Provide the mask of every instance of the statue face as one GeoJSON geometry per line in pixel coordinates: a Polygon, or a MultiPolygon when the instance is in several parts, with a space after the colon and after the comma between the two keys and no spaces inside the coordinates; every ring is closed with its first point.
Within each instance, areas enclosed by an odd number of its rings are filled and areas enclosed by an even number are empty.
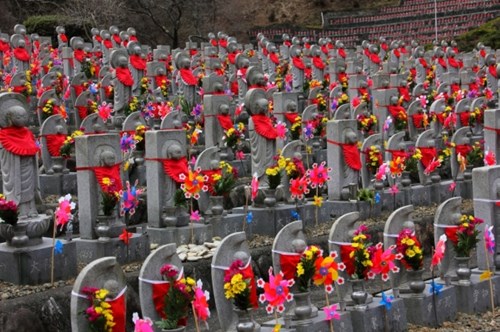
{"type": "Polygon", "coordinates": [[[256,103],[256,113],[263,114],[264,114],[267,112],[268,108],[268,100],[264,98],[260,98],[262,99],[258,99],[256,103]]]}
{"type": "Polygon", "coordinates": [[[179,159],[183,157],[183,152],[181,146],[178,144],[172,144],[167,150],[167,158],[174,159],[179,159]]]}
{"type": "Polygon", "coordinates": [[[117,61],[119,66],[122,67],[127,67],[128,65],[128,61],[126,57],[124,56],[120,56],[117,61]]]}
{"type": "Polygon", "coordinates": [[[242,251],[237,251],[236,253],[235,251],[233,258],[236,260],[240,260],[245,264],[247,263],[249,259],[249,256],[246,252],[242,251]]]}
{"type": "Polygon", "coordinates": [[[297,104],[294,102],[289,102],[286,106],[286,111],[288,112],[292,112],[292,113],[297,111],[297,104]]]}
{"type": "Polygon", "coordinates": [[[21,106],[20,105],[16,105],[11,107],[8,114],[10,115],[11,124],[14,126],[19,127],[23,127],[27,125],[29,118],[28,114],[25,109],[21,106]]]}
{"type": "Polygon", "coordinates": [[[228,105],[224,104],[223,104],[219,106],[219,110],[220,114],[225,115],[229,114],[229,109],[228,105]]]}
{"type": "Polygon", "coordinates": [[[307,246],[304,240],[300,239],[296,239],[292,241],[292,246],[295,253],[300,253],[304,252],[307,246]]]}
{"type": "Polygon", "coordinates": [[[18,43],[18,47],[23,48],[25,48],[25,41],[22,39],[20,39],[18,43]]]}
{"type": "Polygon", "coordinates": [[[102,166],[113,166],[116,162],[116,158],[114,153],[110,151],[106,150],[108,151],[103,151],[101,154],[101,160],[102,166]]]}
{"type": "Polygon", "coordinates": [[[219,168],[220,162],[218,159],[214,159],[210,161],[210,168],[213,170],[215,170],[219,168]]]}

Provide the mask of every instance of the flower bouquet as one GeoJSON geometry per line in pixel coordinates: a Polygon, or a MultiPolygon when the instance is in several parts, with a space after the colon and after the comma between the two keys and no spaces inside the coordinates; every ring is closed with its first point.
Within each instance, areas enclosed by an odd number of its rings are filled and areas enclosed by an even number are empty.
{"type": "Polygon", "coordinates": [[[164,299],[164,304],[163,311],[166,318],[154,323],[159,327],[167,330],[176,328],[180,325],[184,325],[194,296],[194,288],[196,284],[195,280],[189,277],[185,277],[179,272],[178,268],[170,264],[166,264],[161,267],[160,272],[164,279],[168,281],[170,286],[164,299]]]}
{"type": "Polygon", "coordinates": [[[67,136],[63,144],[60,149],[60,155],[65,158],[69,158],[74,147],[75,139],[75,137],[81,136],[85,133],[79,130],[75,130],[70,136],[67,136]]]}
{"type": "Polygon", "coordinates": [[[458,227],[448,228],[445,229],[445,233],[447,237],[453,244],[457,257],[470,257],[471,251],[476,248],[476,246],[479,241],[478,236],[479,232],[476,228],[476,226],[483,223],[483,220],[475,217],[471,215],[462,215],[460,219],[458,227]]]}
{"type": "Polygon", "coordinates": [[[372,255],[373,250],[370,242],[370,237],[367,233],[367,226],[361,225],[354,233],[350,247],[342,248],[341,257],[346,267],[346,271],[352,280],[373,279],[376,275],[371,271],[373,266],[372,255]]]}
{"type": "Polygon", "coordinates": [[[297,285],[300,292],[306,292],[308,291],[314,276],[316,272],[316,260],[322,256],[322,250],[316,246],[312,245],[307,247],[302,254],[296,269],[295,281],[297,285]]]}
{"type": "Polygon", "coordinates": [[[90,305],[83,313],[89,322],[90,331],[97,332],[111,332],[116,324],[114,321],[113,313],[111,309],[111,305],[106,301],[109,291],[105,289],[87,288],[83,288],[83,293],[87,295],[89,300],[91,303],[90,305]]]}
{"type": "Polygon", "coordinates": [[[108,177],[104,177],[102,180],[102,186],[101,197],[102,197],[101,204],[102,210],[104,216],[111,216],[121,198],[118,190],[114,180],[108,177]]]}
{"type": "Polygon", "coordinates": [[[228,163],[224,161],[220,161],[219,165],[221,170],[220,174],[216,173],[212,175],[208,182],[209,184],[209,192],[213,193],[216,196],[227,196],[232,188],[233,188],[236,182],[236,178],[238,177],[237,170],[228,163]]]}
{"type": "Polygon", "coordinates": [[[396,243],[396,252],[402,255],[401,260],[406,268],[415,271],[422,269],[423,265],[423,256],[422,247],[413,230],[409,229],[403,229],[398,235],[396,243]]]}
{"type": "Polygon", "coordinates": [[[235,260],[226,272],[224,278],[224,285],[225,295],[226,299],[231,300],[236,308],[240,310],[245,311],[253,306],[252,305],[250,300],[252,279],[253,278],[240,268],[245,264],[240,260],[235,260]]]}

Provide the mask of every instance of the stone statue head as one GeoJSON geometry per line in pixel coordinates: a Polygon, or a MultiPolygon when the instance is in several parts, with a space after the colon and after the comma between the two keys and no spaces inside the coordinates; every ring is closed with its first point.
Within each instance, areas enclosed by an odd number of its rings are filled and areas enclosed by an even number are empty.
{"type": "Polygon", "coordinates": [[[169,159],[177,159],[177,160],[183,157],[184,155],[182,148],[178,143],[172,143],[167,149],[167,156],[165,156],[169,159]]]}
{"type": "Polygon", "coordinates": [[[345,143],[350,144],[356,143],[358,140],[358,136],[356,132],[352,129],[351,128],[347,128],[344,132],[345,138],[345,143]]]}
{"type": "Polygon", "coordinates": [[[116,157],[114,152],[110,150],[105,150],[101,152],[99,160],[100,166],[105,166],[109,167],[115,165],[116,163],[116,157]]]}
{"type": "Polygon", "coordinates": [[[294,239],[292,242],[292,247],[294,252],[297,253],[302,253],[306,250],[307,246],[306,242],[302,239],[294,239]]]}
{"type": "Polygon", "coordinates": [[[226,104],[221,104],[218,109],[219,113],[220,114],[224,115],[228,115],[229,113],[229,106],[226,104]]]}
{"type": "Polygon", "coordinates": [[[27,106],[25,97],[23,95],[15,93],[0,93],[0,127],[3,128],[11,126],[20,127],[24,127],[28,124],[29,118],[27,110],[27,106]]]}
{"type": "Polygon", "coordinates": [[[247,252],[243,251],[236,251],[233,256],[234,260],[240,260],[245,264],[247,263],[250,257],[249,256],[247,252]]]}
{"type": "Polygon", "coordinates": [[[117,297],[121,291],[119,283],[115,280],[114,279],[110,279],[104,282],[103,288],[109,291],[108,296],[108,298],[113,299],[117,297]]]}
{"type": "Polygon", "coordinates": [[[91,29],[91,32],[92,36],[100,35],[99,34],[99,29],[98,29],[94,27],[94,28],[91,29]]]}
{"type": "Polygon", "coordinates": [[[215,39],[215,34],[213,32],[209,32],[208,34],[208,38],[211,39],[215,39]]]}
{"type": "Polygon", "coordinates": [[[286,112],[290,112],[292,113],[297,112],[297,103],[293,101],[288,101],[285,106],[285,110],[286,112]]]}
{"type": "Polygon", "coordinates": [[[255,106],[256,104],[255,111],[251,113],[255,114],[266,114],[268,110],[268,100],[265,98],[260,98],[256,101],[255,106]]]}
{"type": "Polygon", "coordinates": [[[25,48],[26,44],[26,43],[24,39],[19,39],[17,47],[21,48],[25,48]]]}

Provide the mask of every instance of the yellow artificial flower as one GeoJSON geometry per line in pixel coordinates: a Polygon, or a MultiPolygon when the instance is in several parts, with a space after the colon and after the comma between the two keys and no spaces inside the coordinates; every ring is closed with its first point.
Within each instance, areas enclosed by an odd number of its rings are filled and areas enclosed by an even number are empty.
{"type": "Polygon", "coordinates": [[[297,276],[299,276],[299,277],[304,274],[304,270],[303,266],[301,262],[300,261],[297,265],[297,276]]]}
{"type": "Polygon", "coordinates": [[[313,205],[319,207],[321,207],[322,206],[323,198],[324,197],[318,196],[314,196],[314,198],[313,205]]]}

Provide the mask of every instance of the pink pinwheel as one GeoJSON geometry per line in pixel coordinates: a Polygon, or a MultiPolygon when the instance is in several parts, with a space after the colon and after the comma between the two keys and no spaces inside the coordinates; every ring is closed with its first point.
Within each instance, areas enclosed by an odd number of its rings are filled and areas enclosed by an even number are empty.
{"type": "Polygon", "coordinates": [[[441,166],[441,162],[439,159],[433,158],[433,159],[429,164],[424,171],[424,174],[428,176],[433,172],[439,167],[441,166]]]}
{"type": "Polygon", "coordinates": [[[257,281],[257,286],[264,289],[264,293],[259,296],[259,300],[261,303],[268,302],[266,309],[267,313],[270,314],[275,310],[279,313],[283,312],[285,307],[284,306],[285,301],[290,302],[293,298],[293,294],[289,292],[289,288],[294,284],[294,279],[287,280],[283,279],[285,275],[281,271],[276,275],[273,274],[272,266],[269,270],[269,282],[266,283],[262,278],[257,281]]]}
{"type": "Polygon", "coordinates": [[[251,198],[253,202],[257,196],[259,185],[259,183],[257,173],[255,173],[252,178],[251,185],[251,198]]]}
{"type": "Polygon", "coordinates": [[[203,285],[201,280],[198,280],[195,288],[194,289],[193,307],[196,315],[199,320],[206,321],[210,316],[210,311],[208,305],[208,301],[210,298],[209,292],[202,289],[203,285]]]}
{"type": "Polygon", "coordinates": [[[445,246],[447,239],[447,238],[446,234],[442,234],[440,237],[435,249],[434,253],[432,257],[431,266],[431,268],[438,265],[441,261],[444,256],[445,250],[445,246]]]}
{"type": "Polygon", "coordinates": [[[200,221],[201,216],[199,211],[197,210],[193,211],[192,211],[190,215],[190,220],[193,221],[197,222],[200,221]]]}
{"type": "Polygon", "coordinates": [[[383,181],[386,179],[386,175],[388,172],[388,166],[386,163],[382,163],[379,167],[379,168],[375,176],[377,181],[383,181]]]}
{"type": "Polygon", "coordinates": [[[389,188],[389,192],[393,195],[395,195],[399,193],[399,189],[397,185],[398,184],[395,184],[389,188]]]}
{"type": "Polygon", "coordinates": [[[128,213],[130,216],[134,214],[136,208],[139,204],[138,196],[142,193],[142,190],[136,188],[138,181],[132,186],[130,184],[128,180],[126,183],[126,189],[124,192],[123,190],[119,193],[121,197],[120,215],[122,216],[128,213]]]}
{"type": "Polygon", "coordinates": [[[331,172],[331,168],[327,167],[326,166],[326,162],[323,161],[323,162],[319,164],[315,163],[312,165],[312,169],[308,169],[306,173],[306,175],[309,179],[311,184],[311,188],[322,187],[330,178],[327,174],[331,172]]]}
{"type": "Polygon", "coordinates": [[[309,193],[308,184],[308,180],[306,176],[305,175],[301,177],[296,179],[291,179],[290,182],[290,188],[291,198],[294,199],[296,198],[300,200],[303,199],[305,194],[309,193]]]}
{"type": "Polygon", "coordinates": [[[111,117],[111,113],[112,109],[111,108],[111,104],[109,104],[105,102],[103,102],[98,108],[98,114],[101,119],[105,122],[111,117]]]}
{"type": "Polygon", "coordinates": [[[340,314],[338,312],[338,304],[331,304],[333,305],[323,307],[323,310],[325,314],[325,320],[327,320],[331,321],[332,319],[337,320],[341,319],[340,318],[340,314]]]}
{"type": "Polygon", "coordinates": [[[443,124],[445,128],[451,128],[451,127],[456,125],[456,117],[455,113],[451,112],[446,118],[443,124]]]}
{"type": "Polygon", "coordinates": [[[389,272],[397,273],[400,269],[395,264],[395,260],[402,257],[393,253],[395,246],[391,246],[386,250],[384,252],[382,243],[378,243],[375,247],[375,251],[373,252],[373,256],[372,260],[373,266],[371,272],[376,274],[380,274],[384,282],[389,279],[389,272]]]}
{"type": "Polygon", "coordinates": [[[64,227],[67,223],[73,219],[73,215],[72,215],[71,211],[75,209],[75,203],[71,201],[71,196],[72,195],[68,194],[58,199],[59,204],[58,207],[55,212],[55,217],[57,225],[58,226],[64,227]]]}
{"type": "Polygon", "coordinates": [[[235,152],[235,158],[238,160],[243,160],[245,159],[245,155],[243,151],[239,150],[235,152]]]}
{"type": "Polygon", "coordinates": [[[488,150],[487,150],[484,155],[484,161],[485,165],[490,166],[496,165],[496,158],[494,153],[488,150]]]}
{"type": "Polygon", "coordinates": [[[156,109],[157,113],[162,120],[172,109],[171,105],[170,105],[167,103],[163,102],[157,105],[156,104],[156,109]]]}
{"type": "Polygon", "coordinates": [[[393,121],[391,116],[388,116],[385,121],[383,127],[383,131],[387,132],[389,130],[390,126],[391,125],[393,121]]]}
{"type": "Polygon", "coordinates": [[[308,122],[304,127],[303,129],[304,137],[307,140],[312,139],[314,136],[314,128],[312,122],[308,122]]]}
{"type": "Polygon", "coordinates": [[[452,192],[455,190],[456,186],[456,182],[452,182],[449,186],[449,191],[452,192]]]}
{"type": "Polygon", "coordinates": [[[489,253],[490,254],[494,254],[495,250],[495,239],[492,230],[493,230],[493,226],[488,226],[490,225],[485,224],[484,236],[485,244],[486,248],[489,253]]]}
{"type": "Polygon", "coordinates": [[[286,126],[287,125],[282,122],[278,121],[275,128],[276,128],[276,130],[278,138],[283,139],[287,138],[286,137],[286,134],[288,130],[286,126]]]}
{"type": "Polygon", "coordinates": [[[418,99],[420,102],[420,104],[422,108],[426,108],[428,101],[426,96],[425,95],[421,95],[418,99]]]}

